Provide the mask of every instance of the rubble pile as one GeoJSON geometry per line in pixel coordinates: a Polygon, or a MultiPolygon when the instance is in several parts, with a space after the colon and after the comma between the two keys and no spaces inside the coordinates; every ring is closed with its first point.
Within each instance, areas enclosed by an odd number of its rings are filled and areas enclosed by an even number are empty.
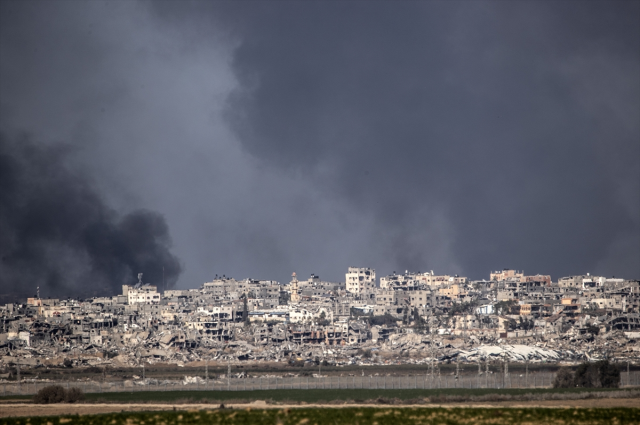
{"type": "MultiPolygon", "coordinates": [[[[638,313],[639,282],[588,276],[564,278],[553,284],[547,276],[521,276],[508,270],[491,274],[492,281],[470,281],[459,276],[437,276],[432,273],[395,275],[380,279],[380,286],[375,285],[375,271],[350,267],[346,283],[322,282],[315,274],[307,281],[298,281],[295,275],[288,286],[273,281],[235,280],[223,276],[192,290],[169,290],[159,295],[156,287],[148,284],[124,285],[122,295],[82,300],[68,300],[29,298],[26,304],[7,304],[0,307],[0,379],[11,379],[16,366],[27,368],[67,367],[122,368],[159,364],[177,367],[202,367],[208,365],[237,365],[247,363],[278,363],[296,366],[351,365],[431,364],[435,362],[477,362],[495,360],[515,362],[575,362],[606,358],[637,363],[640,358],[640,317],[638,313]]],[[[184,378],[190,384],[198,383],[198,377],[184,378]]]]}
{"type": "Polygon", "coordinates": [[[477,362],[489,359],[499,359],[511,362],[555,362],[568,359],[575,359],[578,357],[574,351],[551,350],[535,346],[517,345],[483,346],[468,351],[462,350],[456,353],[456,357],[469,362],[477,362]]]}

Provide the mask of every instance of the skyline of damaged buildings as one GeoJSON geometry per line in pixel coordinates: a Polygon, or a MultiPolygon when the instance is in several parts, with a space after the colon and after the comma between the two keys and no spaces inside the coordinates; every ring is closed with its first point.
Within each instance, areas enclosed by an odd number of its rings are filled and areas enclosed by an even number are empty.
{"type": "Polygon", "coordinates": [[[0,367],[5,368],[19,361],[32,366],[54,366],[69,362],[75,365],[130,366],[159,362],[184,365],[204,360],[234,362],[252,361],[309,362],[327,361],[332,364],[372,364],[423,363],[452,360],[477,361],[500,357],[515,361],[580,361],[606,357],[637,362],[640,351],[639,281],[587,275],[563,277],[554,282],[549,275],[526,275],[521,271],[507,269],[491,272],[488,280],[474,280],[455,275],[437,275],[432,271],[425,273],[395,272],[378,280],[374,269],[349,267],[344,282],[328,282],[313,274],[305,281],[293,273],[290,283],[218,276],[196,289],[175,289],[158,292],[157,286],[143,282],[141,273],[137,285],[123,285],[120,295],[79,300],[28,298],[25,303],[12,303],[0,306],[0,367]]]}

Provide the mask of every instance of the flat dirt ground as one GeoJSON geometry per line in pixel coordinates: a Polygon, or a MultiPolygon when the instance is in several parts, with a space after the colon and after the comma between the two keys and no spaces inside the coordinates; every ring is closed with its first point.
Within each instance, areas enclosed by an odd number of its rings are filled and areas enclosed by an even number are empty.
{"type": "MultiPolygon", "coordinates": [[[[519,408],[535,407],[558,408],[606,408],[621,407],[640,408],[640,398],[604,398],[600,399],[568,400],[554,400],[525,402],[521,401],[481,403],[458,403],[414,405],[362,404],[307,404],[285,405],[268,405],[263,400],[248,404],[224,405],[236,409],[293,408],[316,407],[328,408],[359,407],[397,408],[402,407],[447,407],[452,408],[456,407],[519,408]]],[[[67,415],[74,414],[84,415],[116,412],[141,411],[180,410],[209,410],[218,408],[218,405],[206,404],[154,404],[150,403],[138,404],[63,404],[41,405],[22,403],[1,403],[0,408],[0,417],[67,415]]]]}

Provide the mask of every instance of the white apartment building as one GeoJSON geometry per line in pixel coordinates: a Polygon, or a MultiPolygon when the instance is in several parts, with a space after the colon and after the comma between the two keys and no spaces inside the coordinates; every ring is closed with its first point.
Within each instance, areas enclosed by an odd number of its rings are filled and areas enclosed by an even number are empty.
{"type": "Polygon", "coordinates": [[[196,312],[199,313],[206,314],[213,317],[214,319],[223,320],[231,320],[233,317],[233,305],[209,305],[207,306],[198,306],[196,312]]]}
{"type": "Polygon", "coordinates": [[[314,319],[314,314],[310,311],[306,309],[302,308],[298,308],[296,309],[291,309],[289,312],[289,319],[291,323],[300,323],[314,319]]]}
{"type": "Polygon", "coordinates": [[[349,267],[346,276],[346,290],[351,293],[359,295],[366,290],[374,289],[376,286],[375,270],[368,268],[361,268],[349,267]]]}
{"type": "Polygon", "coordinates": [[[468,278],[456,275],[452,276],[448,275],[434,275],[432,271],[429,273],[420,274],[415,277],[417,282],[431,286],[436,287],[455,284],[462,285],[466,285],[468,282],[468,278]]]}
{"type": "MultiPolygon", "coordinates": [[[[588,273],[585,275],[580,275],[558,278],[558,286],[566,288],[580,288],[585,289],[597,287],[602,287],[611,280],[601,276],[593,276],[588,273]]],[[[617,279],[621,281],[621,279],[617,279]]]]}
{"type": "Polygon", "coordinates": [[[129,285],[123,285],[123,295],[127,297],[127,301],[129,305],[136,304],[155,304],[160,302],[160,295],[157,291],[157,287],[153,285],[146,284],[141,286],[137,287],[129,285]]]}

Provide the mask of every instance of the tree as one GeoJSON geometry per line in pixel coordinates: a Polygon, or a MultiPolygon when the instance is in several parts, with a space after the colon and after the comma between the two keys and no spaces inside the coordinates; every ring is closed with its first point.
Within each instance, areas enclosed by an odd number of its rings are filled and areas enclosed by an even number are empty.
{"type": "Polygon", "coordinates": [[[512,313],[512,307],[516,306],[516,301],[514,300],[507,300],[498,302],[494,305],[494,309],[497,313],[499,315],[512,313]]]}
{"type": "Polygon", "coordinates": [[[527,330],[533,329],[535,326],[535,321],[532,319],[525,319],[521,316],[520,315],[519,320],[518,328],[526,331],[527,330]]]}
{"type": "Polygon", "coordinates": [[[329,325],[330,324],[329,320],[326,319],[326,316],[325,311],[322,311],[319,317],[318,324],[318,325],[325,326],[329,325]]]}
{"type": "Polygon", "coordinates": [[[586,362],[579,365],[574,374],[574,386],[588,388],[601,387],[599,372],[597,368],[592,363],[586,362]]]}
{"type": "Polygon", "coordinates": [[[381,326],[383,325],[396,326],[396,318],[389,314],[390,313],[385,313],[385,315],[379,316],[373,316],[369,318],[369,321],[370,325],[376,325],[381,326]]]}
{"type": "Polygon", "coordinates": [[[571,373],[570,369],[566,368],[561,368],[558,372],[554,384],[554,388],[568,388],[572,387],[595,388],[617,388],[620,384],[620,372],[618,368],[607,360],[603,360],[595,363],[586,362],[579,365],[575,372],[571,373]]]}
{"type": "Polygon", "coordinates": [[[73,403],[84,400],[84,394],[81,389],[74,387],[67,389],[59,385],[54,385],[45,387],[38,391],[36,395],[33,398],[34,403],[44,404],[55,403],[60,403],[64,402],[69,403],[73,403]]]}
{"type": "Polygon", "coordinates": [[[510,320],[506,320],[503,322],[503,326],[505,331],[515,330],[517,326],[517,324],[515,320],[513,319],[508,319],[510,320]]]}
{"type": "Polygon", "coordinates": [[[243,315],[244,325],[245,327],[249,327],[250,323],[248,312],[248,306],[247,299],[246,295],[243,299],[243,315]]]}
{"type": "Polygon", "coordinates": [[[556,375],[553,385],[554,388],[570,388],[574,386],[573,382],[574,380],[574,376],[570,368],[564,367],[560,368],[556,375]]]}
{"type": "Polygon", "coordinates": [[[596,367],[598,368],[601,386],[604,388],[618,388],[620,384],[620,372],[619,368],[612,364],[610,364],[608,360],[604,360],[596,363],[596,367]]]}
{"type": "Polygon", "coordinates": [[[425,329],[425,324],[424,319],[420,316],[417,306],[413,311],[413,318],[415,325],[414,324],[415,329],[421,331],[425,329]]]}
{"type": "Polygon", "coordinates": [[[448,312],[448,314],[450,317],[456,314],[463,313],[473,313],[478,304],[476,300],[468,302],[458,303],[453,304],[451,308],[448,312]]]}
{"type": "Polygon", "coordinates": [[[290,293],[286,291],[280,291],[279,304],[282,305],[287,305],[290,300],[290,293]]]}

